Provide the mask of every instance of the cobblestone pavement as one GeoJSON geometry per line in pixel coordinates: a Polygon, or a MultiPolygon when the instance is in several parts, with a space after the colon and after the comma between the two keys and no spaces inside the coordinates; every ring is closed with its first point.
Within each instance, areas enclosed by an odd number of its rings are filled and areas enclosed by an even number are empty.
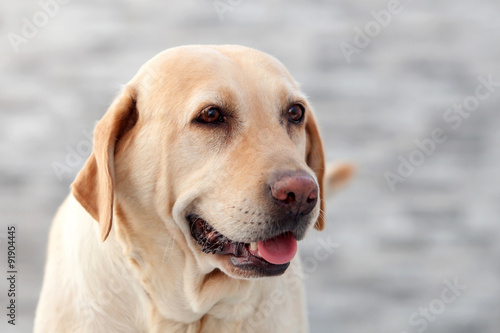
{"type": "MultiPolygon", "coordinates": [[[[325,232],[312,232],[300,247],[306,268],[306,282],[312,332],[360,332],[379,333],[424,332],[461,333],[500,332],[500,113],[500,37],[500,2],[484,0],[318,1],[176,1],[68,1],[55,7],[53,0],[23,1],[4,0],[0,6],[0,236],[5,238],[7,224],[18,225],[19,290],[17,327],[8,327],[2,310],[0,332],[30,332],[41,283],[49,225],[83,159],[65,160],[72,150],[85,149],[86,133],[91,130],[123,83],[127,82],[143,62],[163,49],[181,44],[242,44],[263,50],[281,59],[309,95],[321,122],[329,159],[354,161],[358,166],[357,176],[350,186],[328,202],[328,225],[325,232]],[[70,171],[58,176],[53,169],[54,161],[67,165],[70,171]]],[[[1,308],[5,309],[7,284],[0,282],[1,308]]],[[[5,242],[1,242],[1,263],[5,262],[5,242]]]]}

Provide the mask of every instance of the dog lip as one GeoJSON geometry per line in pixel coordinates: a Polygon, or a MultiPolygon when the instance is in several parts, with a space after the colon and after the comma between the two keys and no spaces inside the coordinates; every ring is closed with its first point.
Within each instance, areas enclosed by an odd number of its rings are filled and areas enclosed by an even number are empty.
{"type": "Polygon", "coordinates": [[[282,264],[274,264],[267,262],[264,258],[259,258],[249,253],[249,256],[238,257],[233,255],[229,255],[229,258],[232,265],[242,270],[249,271],[257,271],[260,275],[265,276],[274,276],[283,274],[289,266],[290,262],[282,264]]]}
{"type": "Polygon", "coordinates": [[[212,227],[203,219],[197,216],[188,216],[187,219],[189,221],[191,234],[194,239],[198,244],[202,246],[202,251],[206,253],[210,253],[215,254],[215,253],[222,254],[224,251],[226,246],[230,245],[234,243],[228,238],[224,236],[217,231],[212,227]]]}
{"type": "Polygon", "coordinates": [[[190,225],[191,234],[194,240],[200,245],[203,252],[208,254],[227,255],[232,265],[242,270],[249,271],[256,271],[263,276],[272,276],[282,274],[289,266],[290,262],[282,264],[274,264],[252,254],[249,249],[251,243],[237,242],[231,240],[217,231],[205,220],[197,215],[189,215],[186,218],[190,225]]]}

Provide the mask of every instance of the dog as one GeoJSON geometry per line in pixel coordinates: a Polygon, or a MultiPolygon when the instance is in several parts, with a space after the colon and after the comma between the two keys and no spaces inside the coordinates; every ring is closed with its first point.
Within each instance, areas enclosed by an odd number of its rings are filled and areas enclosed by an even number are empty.
{"type": "Polygon", "coordinates": [[[44,281],[35,319],[34,333],[196,332],[308,332],[308,325],[297,245],[313,227],[319,230],[324,228],[324,193],[331,192],[350,177],[352,168],[344,163],[326,170],[324,152],[317,121],[306,97],[283,65],[276,59],[262,52],[242,46],[198,46],[170,48],[148,61],[122,90],[95,128],[93,151],[71,186],[71,192],[59,209],[51,227],[44,281]]]}

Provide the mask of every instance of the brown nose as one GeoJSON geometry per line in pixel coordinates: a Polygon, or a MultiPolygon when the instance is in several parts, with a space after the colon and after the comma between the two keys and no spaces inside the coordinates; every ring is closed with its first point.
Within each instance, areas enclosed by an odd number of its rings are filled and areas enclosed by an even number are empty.
{"type": "Polygon", "coordinates": [[[304,171],[298,171],[300,172],[285,173],[276,175],[271,183],[271,190],[272,196],[276,199],[277,203],[295,215],[304,215],[309,213],[316,205],[318,198],[318,187],[313,177],[304,171]]]}

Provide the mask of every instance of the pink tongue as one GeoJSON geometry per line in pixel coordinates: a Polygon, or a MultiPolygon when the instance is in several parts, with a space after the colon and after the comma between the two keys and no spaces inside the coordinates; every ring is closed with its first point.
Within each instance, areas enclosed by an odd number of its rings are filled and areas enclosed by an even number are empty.
{"type": "Polygon", "coordinates": [[[261,255],[265,260],[273,264],[284,264],[290,262],[294,257],[297,251],[297,242],[291,233],[287,233],[278,236],[258,243],[258,248],[261,255]]]}

